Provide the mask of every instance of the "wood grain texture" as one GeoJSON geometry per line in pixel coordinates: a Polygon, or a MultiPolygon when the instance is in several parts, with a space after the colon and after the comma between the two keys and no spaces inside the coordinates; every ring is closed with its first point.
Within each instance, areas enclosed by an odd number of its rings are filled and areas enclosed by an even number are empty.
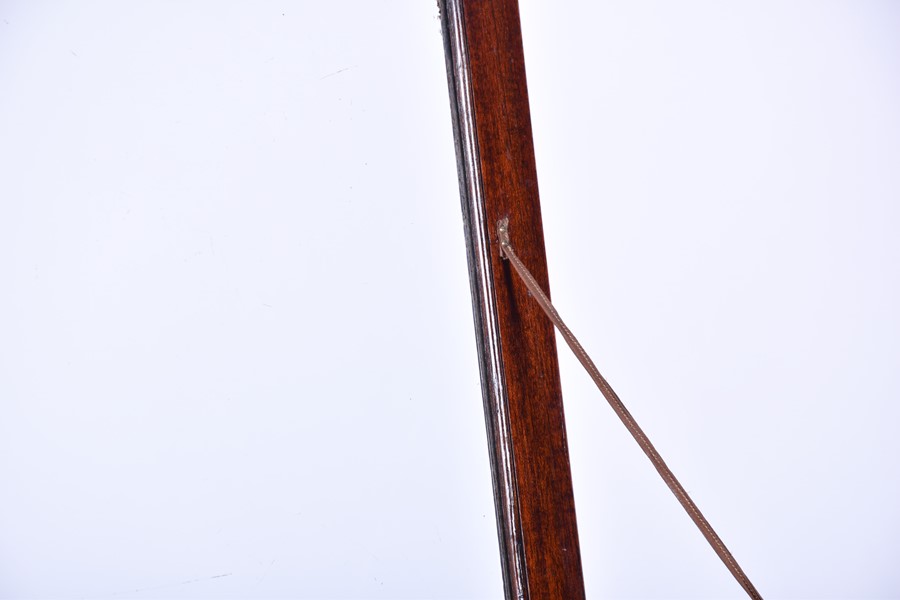
{"type": "Polygon", "coordinates": [[[442,0],[442,14],[474,308],[506,594],[508,598],[577,599],[585,597],[555,340],[553,327],[502,258],[496,229],[499,219],[509,217],[513,245],[545,291],[549,290],[517,0],[442,0]]]}

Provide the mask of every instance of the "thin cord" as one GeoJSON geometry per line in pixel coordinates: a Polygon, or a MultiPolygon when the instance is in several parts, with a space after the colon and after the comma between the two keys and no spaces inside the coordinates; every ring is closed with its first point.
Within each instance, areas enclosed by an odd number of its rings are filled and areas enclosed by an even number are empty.
{"type": "Polygon", "coordinates": [[[509,261],[541,308],[560,332],[567,343],[593,380],[605,398],[657,470],[660,475],[722,561],[749,596],[755,600],[763,600],[761,596],[742,569],[646,436],[627,409],[562,319],[534,278],[515,253],[510,242],[507,218],[499,221],[499,237],[501,248],[501,256],[509,261]]]}

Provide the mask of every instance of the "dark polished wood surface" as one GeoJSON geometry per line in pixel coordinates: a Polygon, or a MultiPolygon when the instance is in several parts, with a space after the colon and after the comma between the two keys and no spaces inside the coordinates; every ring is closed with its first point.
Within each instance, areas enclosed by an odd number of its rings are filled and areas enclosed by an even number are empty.
{"type": "Polygon", "coordinates": [[[509,217],[511,241],[544,290],[549,290],[517,0],[443,0],[441,4],[471,281],[505,585],[508,598],[558,599],[575,600],[585,597],[555,339],[553,327],[501,257],[496,223],[509,217]]]}

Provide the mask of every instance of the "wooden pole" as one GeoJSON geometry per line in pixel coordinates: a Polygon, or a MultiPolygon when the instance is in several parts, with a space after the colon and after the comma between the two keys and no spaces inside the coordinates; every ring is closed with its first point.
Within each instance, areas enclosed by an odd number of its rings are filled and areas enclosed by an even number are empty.
{"type": "Polygon", "coordinates": [[[506,598],[578,600],[585,597],[554,331],[552,326],[501,257],[496,224],[508,217],[518,253],[544,290],[549,290],[517,0],[440,0],[476,330],[506,598]]]}

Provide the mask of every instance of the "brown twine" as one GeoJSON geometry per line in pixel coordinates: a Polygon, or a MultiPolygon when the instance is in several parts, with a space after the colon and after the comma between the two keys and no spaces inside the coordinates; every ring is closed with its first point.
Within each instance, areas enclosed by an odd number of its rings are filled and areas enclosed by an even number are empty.
{"type": "Polygon", "coordinates": [[[650,460],[665,482],[716,553],[750,598],[762,600],[761,596],[727,548],[659,454],[607,381],[600,373],[592,360],[564,322],[546,295],[528,270],[515,253],[510,242],[508,219],[504,219],[499,222],[498,230],[501,249],[501,257],[508,260],[541,308],[560,332],[567,343],[593,380],[614,411],[650,460]]]}

